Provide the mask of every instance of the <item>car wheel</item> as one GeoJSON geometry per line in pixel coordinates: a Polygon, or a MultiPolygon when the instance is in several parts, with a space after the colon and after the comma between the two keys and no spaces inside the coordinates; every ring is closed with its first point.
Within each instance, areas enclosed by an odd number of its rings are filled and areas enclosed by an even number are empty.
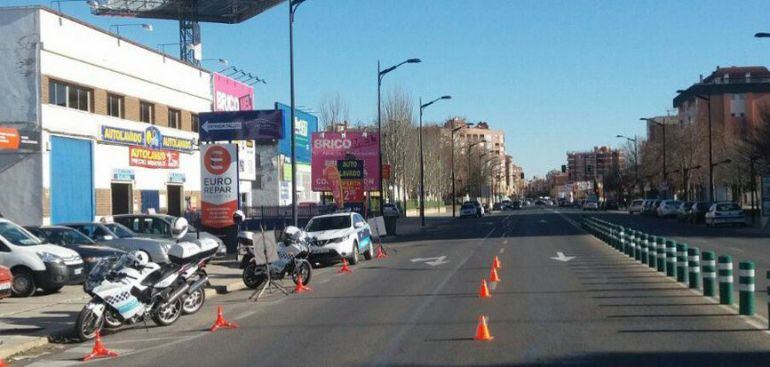
{"type": "Polygon", "coordinates": [[[13,278],[12,283],[12,295],[19,297],[29,297],[35,294],[36,288],[34,277],[31,271],[25,268],[23,268],[16,270],[12,271],[13,278]]]}
{"type": "Polygon", "coordinates": [[[366,260],[370,260],[374,257],[373,242],[370,237],[370,242],[368,247],[366,251],[364,253],[364,257],[366,260]]]}
{"type": "Polygon", "coordinates": [[[352,251],[350,256],[348,259],[348,261],[350,265],[354,265],[358,263],[359,252],[358,245],[357,241],[354,241],[352,251]]]}

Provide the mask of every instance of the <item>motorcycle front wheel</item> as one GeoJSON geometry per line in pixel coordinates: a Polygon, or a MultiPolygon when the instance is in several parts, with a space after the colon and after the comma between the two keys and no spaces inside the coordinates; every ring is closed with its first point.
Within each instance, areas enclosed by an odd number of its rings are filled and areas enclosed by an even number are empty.
{"type": "Polygon", "coordinates": [[[153,320],[157,325],[162,326],[167,326],[172,324],[177,321],[181,314],[182,310],[182,302],[181,298],[177,298],[174,302],[161,304],[153,315],[153,320]]]}
{"type": "Polygon", "coordinates": [[[79,339],[84,342],[93,339],[98,331],[102,328],[104,321],[104,317],[100,317],[93,312],[93,310],[86,305],[80,312],[75,323],[75,330],[79,339]]]}
{"type": "Polygon", "coordinates": [[[265,282],[266,278],[263,272],[257,273],[256,270],[257,265],[253,262],[249,262],[249,263],[244,269],[242,274],[242,278],[244,283],[248,288],[252,289],[256,289],[265,282]]]}
{"type": "Polygon", "coordinates": [[[299,283],[299,275],[301,274],[303,285],[308,285],[310,282],[312,273],[311,266],[309,262],[305,260],[300,262],[298,267],[295,267],[292,273],[292,279],[295,284],[299,283]]]}
{"type": "Polygon", "coordinates": [[[184,299],[182,307],[182,313],[185,315],[192,314],[198,312],[202,307],[205,302],[205,291],[203,288],[199,288],[199,289],[187,295],[184,299]]]}
{"type": "Polygon", "coordinates": [[[107,329],[116,329],[122,326],[122,322],[115,312],[111,310],[105,310],[103,319],[104,319],[103,327],[107,329]]]}

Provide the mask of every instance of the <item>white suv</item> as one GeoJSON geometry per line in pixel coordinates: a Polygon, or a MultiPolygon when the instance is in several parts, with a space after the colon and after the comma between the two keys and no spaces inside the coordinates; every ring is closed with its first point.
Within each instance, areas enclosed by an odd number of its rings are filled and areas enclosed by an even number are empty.
{"type": "Polygon", "coordinates": [[[85,279],[84,263],[80,256],[73,250],[60,246],[44,243],[23,228],[8,220],[0,218],[0,265],[10,268],[13,275],[12,288],[13,294],[17,296],[32,296],[39,287],[48,292],[54,292],[66,285],[82,284],[85,279]]]}
{"type": "Polygon", "coordinates": [[[313,217],[306,226],[305,231],[315,242],[310,251],[310,261],[327,263],[340,261],[345,257],[351,265],[358,263],[360,253],[368,260],[372,258],[374,254],[370,226],[360,214],[352,212],[350,213],[338,213],[313,217]]]}

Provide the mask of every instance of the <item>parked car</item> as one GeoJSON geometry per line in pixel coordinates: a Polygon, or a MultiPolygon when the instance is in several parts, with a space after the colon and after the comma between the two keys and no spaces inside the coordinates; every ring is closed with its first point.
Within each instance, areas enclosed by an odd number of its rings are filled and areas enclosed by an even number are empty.
{"type": "Polygon", "coordinates": [[[483,217],[486,213],[487,211],[483,205],[478,201],[474,200],[468,201],[468,202],[476,206],[477,213],[479,217],[483,217]]]}
{"type": "Polygon", "coordinates": [[[631,202],[628,208],[628,211],[629,215],[637,214],[641,214],[643,209],[643,205],[645,201],[646,200],[640,199],[636,199],[631,202]]]}
{"type": "Polygon", "coordinates": [[[743,226],[746,224],[746,220],[744,212],[738,204],[731,202],[717,202],[712,204],[705,216],[705,222],[707,226],[716,226],[720,224],[729,224],[743,226]]]}
{"type": "Polygon", "coordinates": [[[694,203],[690,211],[689,221],[694,224],[702,223],[705,219],[705,215],[709,210],[712,205],[712,202],[703,201],[694,203]]]}
{"type": "Polygon", "coordinates": [[[495,202],[493,205],[492,210],[497,211],[501,211],[502,209],[502,203],[498,202],[495,202]]]}
{"type": "Polygon", "coordinates": [[[658,217],[672,217],[677,215],[677,212],[682,202],[677,200],[661,200],[656,213],[658,217]]]}
{"type": "Polygon", "coordinates": [[[585,200],[585,201],[582,206],[582,210],[597,210],[599,209],[599,205],[597,201],[591,200],[585,200]]]}
{"type": "Polygon", "coordinates": [[[501,203],[501,209],[502,211],[513,210],[513,202],[509,199],[503,199],[501,203]]]}
{"type": "Polygon", "coordinates": [[[520,210],[522,207],[522,202],[518,200],[514,201],[513,200],[511,207],[512,210],[520,210]]]}
{"type": "Polygon", "coordinates": [[[315,244],[311,246],[309,259],[311,263],[320,262],[327,263],[340,261],[345,257],[352,266],[358,262],[360,253],[368,260],[374,256],[374,246],[371,237],[371,231],[368,223],[360,214],[353,212],[350,213],[340,213],[317,216],[310,219],[305,229],[308,236],[314,240],[315,244]]]}
{"type": "Polygon", "coordinates": [[[64,226],[40,226],[38,227],[23,227],[26,229],[44,242],[61,246],[74,250],[84,261],[86,273],[90,272],[91,268],[102,259],[110,257],[118,257],[126,253],[124,251],[103,245],[96,242],[75,229],[64,226]]]}
{"type": "Polygon", "coordinates": [[[619,210],[619,205],[617,201],[615,200],[606,200],[601,203],[601,209],[604,210],[619,210]]]}
{"type": "Polygon", "coordinates": [[[168,252],[170,246],[175,242],[170,239],[166,240],[155,238],[143,238],[134,232],[124,226],[117,223],[83,222],[78,223],[66,223],[62,225],[76,230],[93,240],[107,246],[125,251],[132,251],[137,250],[142,251],[148,256],[150,261],[161,264],[169,263],[168,252]]]}
{"type": "MultiPolygon", "coordinates": [[[[171,226],[176,217],[170,215],[158,214],[123,214],[113,216],[113,221],[126,226],[140,237],[145,237],[161,239],[165,239],[171,241],[175,241],[171,234],[171,226]]],[[[200,231],[190,223],[187,234],[180,240],[184,241],[195,242],[199,240],[214,240],[218,245],[218,250],[217,255],[222,256],[226,255],[227,249],[224,243],[221,239],[214,235],[204,231],[200,231]]]]}
{"type": "Polygon", "coordinates": [[[0,264],[11,269],[13,279],[11,288],[14,295],[26,297],[31,296],[40,288],[47,292],[54,292],[66,285],[71,285],[83,283],[85,279],[84,263],[80,256],[74,251],[60,246],[45,243],[21,227],[6,219],[0,218],[0,264]]]}
{"type": "Polygon", "coordinates": [[[477,207],[477,206],[470,202],[464,202],[460,208],[460,218],[469,217],[480,217],[479,211],[477,207]]]}
{"type": "Polygon", "coordinates": [[[681,222],[688,221],[692,208],[695,203],[696,202],[689,201],[685,202],[682,202],[677,210],[677,215],[676,213],[677,221],[681,222]]]}
{"type": "Polygon", "coordinates": [[[391,203],[386,203],[383,205],[382,212],[383,216],[391,216],[400,217],[401,214],[399,209],[395,204],[391,203]]]}
{"type": "Polygon", "coordinates": [[[11,295],[12,291],[11,292],[12,286],[12,279],[13,279],[11,271],[8,267],[0,266],[0,299],[5,298],[11,295]]]}

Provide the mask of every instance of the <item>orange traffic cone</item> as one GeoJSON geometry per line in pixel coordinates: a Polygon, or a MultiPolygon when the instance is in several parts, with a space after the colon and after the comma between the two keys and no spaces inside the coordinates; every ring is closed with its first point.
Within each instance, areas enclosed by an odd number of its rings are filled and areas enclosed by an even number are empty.
{"type": "Polygon", "coordinates": [[[486,317],[482,315],[479,317],[479,321],[477,326],[475,335],[474,340],[485,341],[491,341],[494,337],[490,335],[489,329],[488,329],[486,317]]]}
{"type": "Polygon", "coordinates": [[[339,273],[344,273],[348,272],[348,273],[352,272],[348,265],[347,259],[343,258],[342,263],[343,264],[340,270],[339,269],[339,273]]]}
{"type": "Polygon", "coordinates": [[[3,359],[0,359],[0,367],[8,367],[8,364],[5,363],[3,359]]]}
{"type": "Polygon", "coordinates": [[[378,259],[386,258],[388,256],[384,253],[382,245],[381,245],[377,248],[376,257],[378,259]]]}
{"type": "Polygon", "coordinates": [[[493,267],[496,269],[500,269],[501,267],[501,263],[497,255],[496,257],[495,255],[493,263],[493,267]]]}
{"type": "Polygon", "coordinates": [[[490,274],[490,282],[499,282],[500,280],[500,279],[497,272],[495,267],[492,267],[490,274]]]}
{"type": "Polygon", "coordinates": [[[479,293],[479,297],[482,298],[491,298],[491,294],[489,290],[485,279],[482,279],[481,283],[481,287],[479,293]]]}
{"type": "Polygon", "coordinates": [[[240,327],[236,323],[228,321],[223,317],[223,310],[222,306],[218,306],[217,311],[217,317],[214,323],[210,329],[210,333],[211,332],[215,331],[220,328],[227,328],[231,329],[240,327]]]}
{"type": "Polygon", "coordinates": [[[309,287],[304,285],[301,273],[299,273],[298,276],[298,281],[295,286],[294,293],[298,294],[311,291],[313,290],[309,287]]]}
{"type": "Polygon", "coordinates": [[[117,357],[118,353],[109,350],[104,347],[101,340],[100,331],[96,330],[95,343],[91,353],[83,357],[81,361],[87,361],[96,358],[113,357],[117,357]]]}

